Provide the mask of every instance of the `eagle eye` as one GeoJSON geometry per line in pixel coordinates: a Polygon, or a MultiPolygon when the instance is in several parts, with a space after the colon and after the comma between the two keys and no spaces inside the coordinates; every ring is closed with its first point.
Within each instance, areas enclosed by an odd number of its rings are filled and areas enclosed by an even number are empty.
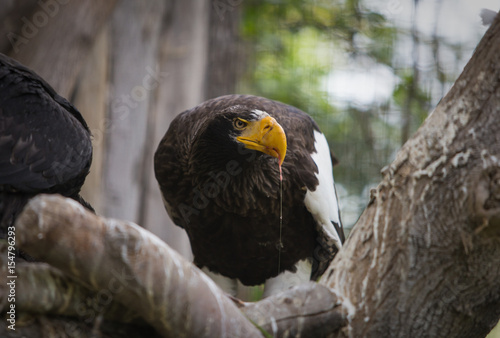
{"type": "Polygon", "coordinates": [[[233,125],[236,129],[241,130],[245,128],[248,124],[248,122],[244,120],[239,118],[235,118],[233,121],[233,125]]]}

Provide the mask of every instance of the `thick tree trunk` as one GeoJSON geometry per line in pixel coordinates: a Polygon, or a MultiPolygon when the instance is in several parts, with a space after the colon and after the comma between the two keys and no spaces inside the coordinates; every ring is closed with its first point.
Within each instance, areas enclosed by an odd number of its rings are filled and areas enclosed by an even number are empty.
{"type": "Polygon", "coordinates": [[[35,71],[50,84],[62,97],[69,97],[73,90],[79,73],[87,56],[90,52],[95,38],[110,16],[118,0],[104,1],[95,0],[79,1],[36,1],[36,5],[29,6],[16,5],[19,11],[14,10],[14,14],[20,15],[10,22],[14,25],[11,31],[7,31],[7,38],[10,43],[4,47],[11,47],[3,52],[35,71]]]}
{"type": "Polygon", "coordinates": [[[139,217],[142,200],[144,167],[148,160],[145,156],[147,147],[147,129],[149,108],[159,84],[167,79],[157,66],[158,43],[165,2],[161,0],[145,1],[123,1],[117,6],[111,21],[111,66],[110,77],[111,91],[105,129],[107,136],[106,140],[102,182],[103,186],[104,214],[111,217],[117,217],[137,222],[139,217]]]}
{"type": "Polygon", "coordinates": [[[83,115],[90,129],[92,136],[92,145],[93,149],[92,162],[89,175],[86,178],[85,183],[82,188],[81,194],[85,200],[89,202],[98,214],[102,214],[104,210],[104,204],[102,180],[103,172],[103,163],[105,158],[106,138],[110,125],[107,115],[108,108],[110,66],[109,61],[110,48],[109,44],[110,40],[110,29],[107,25],[100,33],[96,40],[92,50],[83,69],[75,91],[74,99],[73,103],[83,115]]]}
{"type": "Polygon", "coordinates": [[[144,166],[145,170],[143,179],[144,191],[139,221],[141,225],[159,236],[185,257],[191,257],[191,252],[188,238],[184,230],[174,224],[167,215],[153,170],[153,154],[171,122],[177,114],[198,104],[203,101],[203,86],[206,69],[209,2],[193,0],[176,0],[170,2],[163,20],[159,50],[158,63],[161,74],[165,74],[166,80],[158,83],[157,93],[152,104],[148,130],[148,152],[144,166]]]}
{"type": "Polygon", "coordinates": [[[244,65],[243,58],[243,54],[240,50],[239,35],[239,27],[241,15],[241,8],[242,0],[234,1],[212,1],[209,10],[208,46],[206,75],[204,82],[204,98],[208,99],[223,95],[235,93],[237,83],[238,75],[244,65]]]}
{"type": "Polygon", "coordinates": [[[343,335],[355,337],[380,337],[384,336],[415,337],[484,337],[497,322],[500,315],[500,192],[500,16],[483,38],[470,62],[449,93],[440,103],[416,134],[409,140],[398,154],[394,162],[383,171],[384,179],[372,194],[370,203],[353,230],[346,244],[320,282],[334,289],[350,309],[349,324],[343,335]]]}

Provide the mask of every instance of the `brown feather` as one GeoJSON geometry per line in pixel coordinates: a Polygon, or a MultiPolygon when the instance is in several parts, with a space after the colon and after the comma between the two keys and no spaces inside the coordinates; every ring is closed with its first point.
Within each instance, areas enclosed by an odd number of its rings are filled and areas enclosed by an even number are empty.
{"type": "Polygon", "coordinates": [[[320,130],[310,116],[294,107],[260,97],[244,95],[228,95],[207,101],[177,116],[159,145],[155,155],[155,173],[169,213],[174,222],[186,230],[191,242],[195,263],[200,267],[206,266],[211,270],[231,278],[238,278],[243,284],[252,285],[259,284],[278,274],[279,210],[279,172],[277,159],[255,151],[242,148],[228,136],[233,132],[226,121],[235,114],[247,114],[256,109],[267,112],[284,128],[287,137],[288,147],[283,167],[283,218],[282,241],[284,246],[281,252],[280,270],[292,270],[299,260],[313,257],[313,251],[319,246],[314,219],[304,205],[305,189],[314,190],[318,183],[316,176],[317,168],[310,155],[314,150],[314,130],[320,130]]]}

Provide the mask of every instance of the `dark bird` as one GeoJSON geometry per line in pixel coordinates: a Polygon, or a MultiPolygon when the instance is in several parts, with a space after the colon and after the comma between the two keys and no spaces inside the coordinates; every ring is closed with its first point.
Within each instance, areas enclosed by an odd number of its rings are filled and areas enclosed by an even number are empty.
{"type": "Polygon", "coordinates": [[[265,284],[265,295],[320,276],[345,240],[340,218],[332,171],[332,157],[325,137],[311,117],[297,108],[261,97],[242,95],[228,95],[209,100],[176,116],[156,150],[154,162],[155,172],[168,214],[177,225],[185,229],[189,237],[196,265],[208,273],[228,292],[233,293],[236,278],[246,285],[265,284]],[[282,164],[282,206],[280,204],[280,177],[279,164],[282,164]],[[280,226],[280,211],[282,207],[282,226],[280,226]]]}
{"type": "Polygon", "coordinates": [[[92,210],[79,194],[80,190],[89,171],[92,157],[92,146],[89,128],[78,110],[65,99],[58,95],[51,86],[31,70],[5,55],[0,54],[0,237],[5,238],[7,229],[13,225],[16,218],[29,199],[37,194],[44,193],[57,193],[74,199],[92,210]]]}

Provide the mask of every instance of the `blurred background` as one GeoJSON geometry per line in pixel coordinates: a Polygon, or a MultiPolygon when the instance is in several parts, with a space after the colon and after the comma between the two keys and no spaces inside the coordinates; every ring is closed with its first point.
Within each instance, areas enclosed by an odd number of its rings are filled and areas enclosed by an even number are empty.
{"type": "Polygon", "coordinates": [[[368,202],[369,190],[380,182],[380,170],[392,161],[398,149],[415,131],[456,80],[487,28],[482,25],[480,14],[482,7],[498,11],[500,2],[493,0],[216,0],[80,0],[2,0],[0,11],[1,32],[0,51],[33,69],[81,111],[93,133],[94,157],[91,172],[85,184],[83,194],[100,215],[133,221],[152,231],[185,256],[190,257],[189,243],[183,230],[174,226],[166,214],[154,176],[152,157],[171,120],[179,113],[207,99],[229,93],[243,93],[263,96],[296,106],[313,116],[327,136],[332,151],[340,161],[334,172],[345,227],[351,228],[368,202]]]}

